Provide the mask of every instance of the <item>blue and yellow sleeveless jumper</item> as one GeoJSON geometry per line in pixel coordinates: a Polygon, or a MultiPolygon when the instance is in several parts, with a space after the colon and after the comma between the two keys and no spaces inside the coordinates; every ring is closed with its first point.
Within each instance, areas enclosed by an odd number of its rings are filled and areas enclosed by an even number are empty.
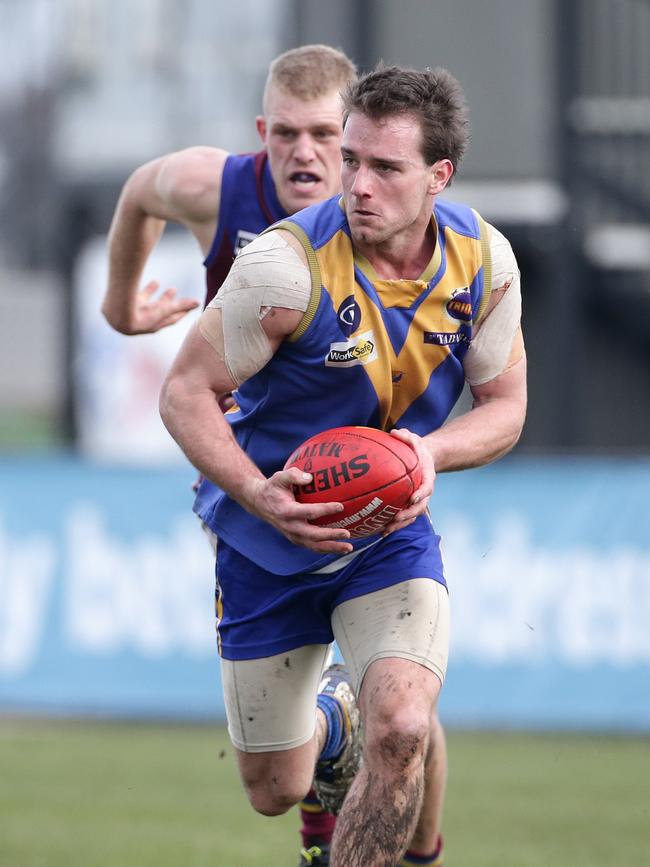
{"type": "MultiPolygon", "coordinates": [[[[438,201],[431,219],[438,239],[430,265],[419,280],[379,280],[367,262],[355,256],[341,199],[337,197],[299,212],[274,226],[292,232],[305,247],[312,276],[312,300],[298,328],[282,345],[270,362],[236,391],[237,408],[226,415],[238,443],[267,476],[282,468],[288,456],[303,440],[324,429],[342,425],[363,425],[387,430],[404,426],[423,436],[443,425],[465,385],[462,361],[472,338],[473,327],[487,303],[491,283],[489,249],[482,220],[471,208],[438,201]]],[[[199,488],[194,509],[222,540],[266,570],[283,575],[316,570],[335,558],[294,546],[268,524],[251,515],[207,480],[199,488]]],[[[368,544],[367,538],[354,543],[357,548],[368,544]]]]}

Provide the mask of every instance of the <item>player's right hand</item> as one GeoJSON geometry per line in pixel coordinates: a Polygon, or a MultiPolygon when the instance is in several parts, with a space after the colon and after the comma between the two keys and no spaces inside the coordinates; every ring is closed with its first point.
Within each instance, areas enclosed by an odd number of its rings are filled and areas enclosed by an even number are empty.
{"type": "Polygon", "coordinates": [[[156,297],[156,294],[160,287],[158,281],[152,280],[141,290],[137,293],[134,306],[125,321],[115,322],[114,317],[106,316],[112,326],[122,333],[130,335],[153,333],[174,324],[189,312],[199,306],[199,302],[193,299],[177,297],[177,289],[169,288],[156,297]]]}
{"type": "Polygon", "coordinates": [[[294,544],[322,553],[346,554],[354,550],[349,542],[350,534],[346,529],[320,527],[310,524],[311,520],[327,515],[335,515],[344,509],[343,504],[334,502],[324,503],[304,504],[297,502],[293,491],[295,486],[308,484],[312,480],[312,476],[294,467],[287,470],[278,471],[267,479],[256,479],[250,495],[248,509],[273,526],[294,544]]]}

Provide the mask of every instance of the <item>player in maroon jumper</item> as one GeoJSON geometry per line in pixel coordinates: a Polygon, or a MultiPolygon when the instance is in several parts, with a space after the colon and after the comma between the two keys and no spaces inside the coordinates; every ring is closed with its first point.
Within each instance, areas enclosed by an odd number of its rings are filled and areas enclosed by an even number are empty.
{"type": "Polygon", "coordinates": [[[198,305],[193,299],[178,298],[173,287],[157,296],[158,284],[155,280],[140,289],[141,274],[168,221],[182,225],[193,234],[205,259],[208,302],[224,280],[237,251],[271,223],[340,192],[340,147],[342,119],[340,89],[357,74],[353,63],[341,52],[325,45],[308,45],[286,52],[271,62],[264,93],[264,114],[256,117],[256,127],[265,148],[257,154],[230,154],[224,149],[212,147],[192,147],[162,156],[139,167],[125,182],[113,218],[108,242],[109,275],[102,310],[111,327],[127,335],[155,332],[174,323],[198,305]]]}

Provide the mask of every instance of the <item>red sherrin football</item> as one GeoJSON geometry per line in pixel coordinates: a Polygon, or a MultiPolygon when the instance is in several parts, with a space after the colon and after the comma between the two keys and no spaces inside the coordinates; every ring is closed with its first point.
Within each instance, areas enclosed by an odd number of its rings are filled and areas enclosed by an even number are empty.
{"type": "Polygon", "coordinates": [[[353,538],[369,536],[379,532],[409,501],[413,493],[421,485],[422,473],[417,456],[410,446],[385,432],[374,428],[349,426],[329,429],[309,438],[292,453],[284,468],[296,467],[313,475],[312,483],[295,488],[297,500],[302,503],[341,502],[344,506],[344,511],[312,521],[319,526],[347,528],[353,538]]]}

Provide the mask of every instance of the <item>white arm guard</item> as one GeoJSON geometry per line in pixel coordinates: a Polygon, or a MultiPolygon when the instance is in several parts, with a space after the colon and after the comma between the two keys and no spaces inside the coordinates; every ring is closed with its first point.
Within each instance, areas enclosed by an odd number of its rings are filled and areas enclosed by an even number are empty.
{"type": "Polygon", "coordinates": [[[199,325],[202,334],[223,358],[232,379],[238,386],[259,371],[272,357],[272,348],[261,321],[271,308],[278,307],[306,311],[311,297],[311,277],[309,269],[294,249],[276,231],[256,238],[239,252],[224,283],[201,317],[199,325]],[[214,309],[221,309],[221,317],[214,317],[214,309]]]}
{"type": "Polygon", "coordinates": [[[478,323],[476,331],[463,363],[466,380],[472,386],[481,385],[495,378],[507,369],[514,338],[519,328],[521,315],[521,301],[520,274],[512,248],[506,238],[494,227],[490,227],[491,232],[490,241],[492,260],[492,297],[497,300],[489,308],[483,319],[478,323]]]}

